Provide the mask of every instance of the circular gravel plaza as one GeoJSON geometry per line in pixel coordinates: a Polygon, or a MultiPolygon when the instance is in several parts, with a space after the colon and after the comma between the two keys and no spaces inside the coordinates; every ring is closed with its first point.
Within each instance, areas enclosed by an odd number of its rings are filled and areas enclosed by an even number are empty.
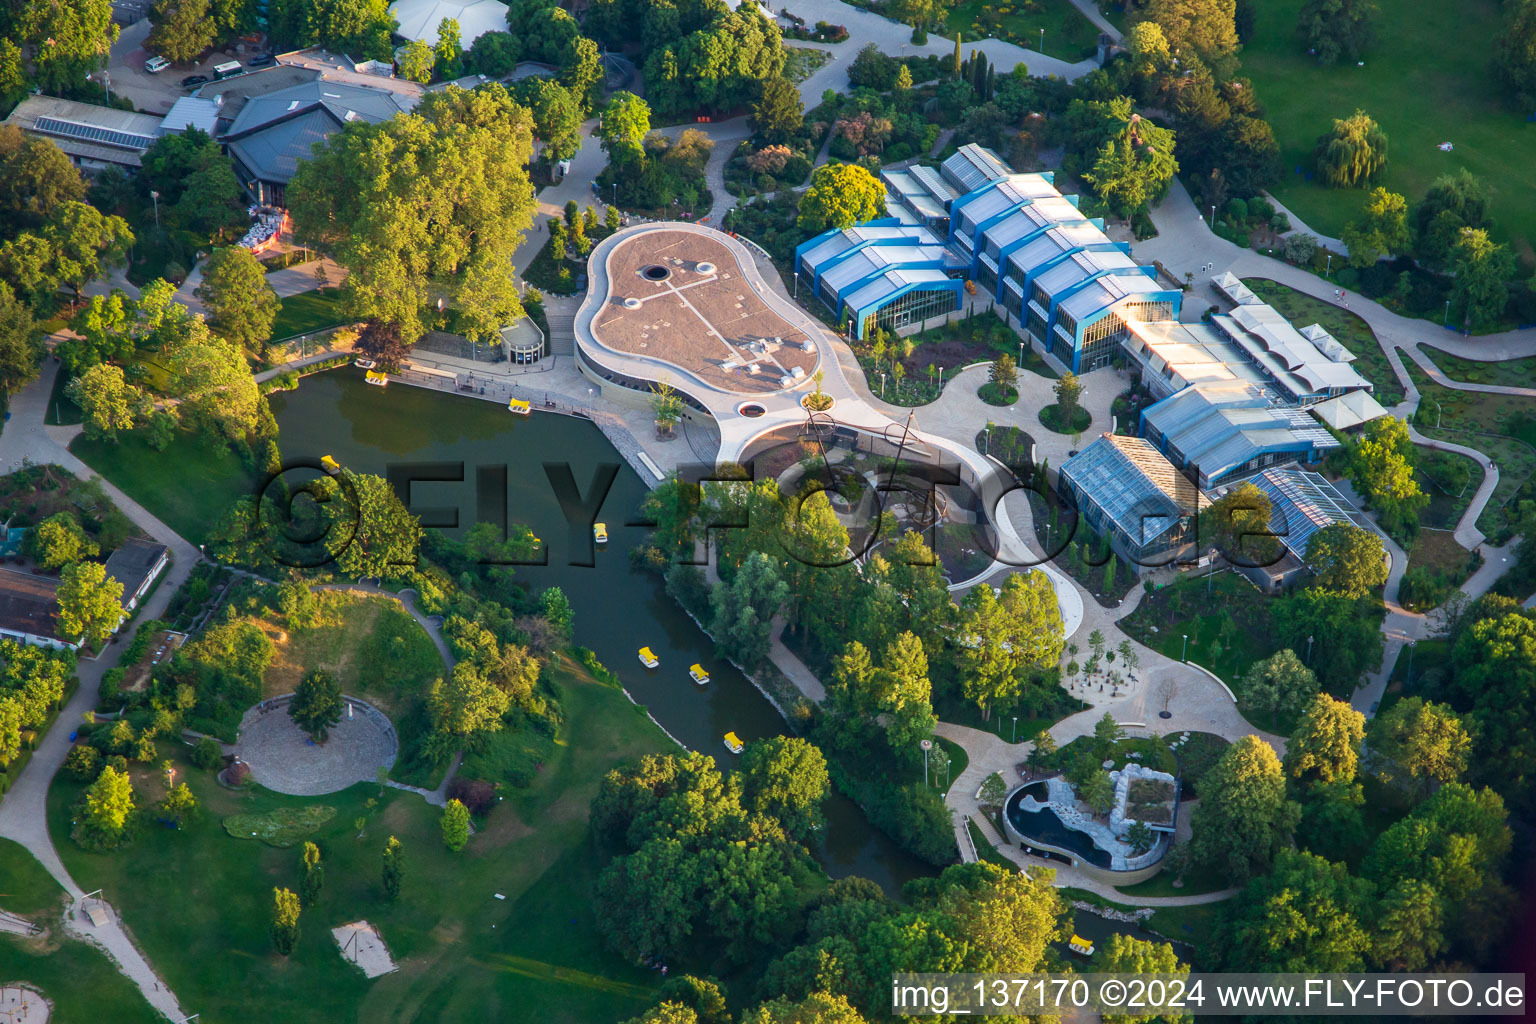
{"type": "Polygon", "coordinates": [[[375,781],[379,767],[392,768],[398,749],[397,736],[387,717],[372,707],[348,698],[351,714],[344,713],[339,723],[330,729],[326,743],[315,743],[294,723],[288,713],[286,698],[275,698],[249,709],[243,716],[235,756],[249,765],[253,779],[270,790],[291,795],[314,796],[343,790],[361,781],[375,781]]]}

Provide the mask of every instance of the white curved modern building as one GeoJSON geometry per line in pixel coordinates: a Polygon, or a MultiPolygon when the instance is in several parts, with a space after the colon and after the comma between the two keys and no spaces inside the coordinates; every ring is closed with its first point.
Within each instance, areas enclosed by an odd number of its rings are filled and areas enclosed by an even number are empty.
{"type": "Polygon", "coordinates": [[[684,398],[692,416],[708,415],[721,433],[717,463],[745,463],[765,450],[813,431],[820,436],[902,452],[905,459],[944,469],[975,494],[996,540],[997,557],[987,570],[964,587],[1009,565],[1041,568],[1052,579],[1069,634],[1082,619],[1082,600],[1070,582],[1029,548],[998,508],[1013,479],[975,450],[921,430],[912,414],[899,423],[869,404],[845,376],[832,334],[766,281],[748,244],[726,233],[691,223],[665,222],[625,228],[597,244],[588,262],[590,286],[574,320],[577,367],[608,402],[648,409],[654,383],[665,380],[684,398]],[[825,412],[811,413],[802,402],[819,388],[832,404],[825,412]]]}

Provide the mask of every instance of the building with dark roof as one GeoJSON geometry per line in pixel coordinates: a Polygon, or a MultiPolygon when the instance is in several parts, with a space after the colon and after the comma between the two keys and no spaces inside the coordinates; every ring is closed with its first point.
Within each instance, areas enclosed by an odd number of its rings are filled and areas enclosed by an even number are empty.
{"type": "Polygon", "coordinates": [[[310,158],[314,147],[354,120],[378,123],[415,108],[416,95],[326,81],[316,80],[264,95],[250,97],[222,138],[235,165],[237,177],[256,202],[280,207],[285,205],[285,190],[300,161],[310,158]]]}
{"type": "Polygon", "coordinates": [[[1069,499],[1093,534],[1108,536],[1112,548],[1140,572],[1193,554],[1196,516],[1211,500],[1145,439],[1106,433],[1060,467],[1060,492],[1069,499]]]}
{"type": "Polygon", "coordinates": [[[79,647],[57,638],[58,579],[0,568],[0,636],[27,644],[62,649],[79,647]]]}
{"type": "Polygon", "coordinates": [[[115,550],[105,563],[106,574],[119,582],[124,587],[120,600],[125,610],[131,613],[137,606],[138,602],[149,590],[168,564],[170,551],[166,545],[131,537],[115,550]]]}
{"type": "Polygon", "coordinates": [[[141,166],[142,155],[161,135],[163,118],[156,116],[49,96],[34,95],[24,98],[4,121],[30,135],[52,141],[83,171],[91,173],[112,165],[134,172],[141,166]]]}

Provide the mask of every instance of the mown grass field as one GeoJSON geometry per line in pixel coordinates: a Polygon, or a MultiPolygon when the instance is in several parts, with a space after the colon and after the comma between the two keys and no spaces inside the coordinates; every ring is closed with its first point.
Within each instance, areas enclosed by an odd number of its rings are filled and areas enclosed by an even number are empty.
{"type": "MultiPolygon", "coordinates": [[[[591,892],[601,857],[588,832],[588,807],[604,772],[623,759],[671,747],[653,724],[617,690],[568,665],[556,669],[568,722],[543,770],[526,790],[512,790],[461,854],[450,853],[441,842],[437,811],[416,795],[366,784],[315,799],[221,789],[211,775],[183,766],[181,774],[205,806],[201,819],[181,833],[148,826],[132,846],[107,855],[84,852],[68,839],[70,811],[82,788],[61,776],[50,794],[50,827],[71,872],[100,884],[186,1008],[213,1020],[244,1020],[259,1006],[264,1022],[302,1021],[531,1020],[577,1024],[625,1019],[642,1012],[660,976],[621,961],[606,949],[598,932],[591,892]],[[267,932],[273,886],[299,887],[300,848],[280,849],[228,837],[219,823],[223,815],[332,804],[338,814],[313,835],[324,855],[325,885],[317,904],[303,911],[299,946],[290,958],[276,955],[267,932]],[[329,929],[361,918],[376,925],[401,969],[371,982],[341,957],[329,929]],[[388,903],[380,882],[382,846],[391,834],[404,843],[406,874],[400,902],[388,903]],[[360,838],[355,819],[367,818],[360,838]]],[[[149,773],[135,780],[142,803],[159,797],[164,786],[149,773]]],[[[100,1014],[82,1020],[124,1019],[100,1014]]]]}
{"type": "Polygon", "coordinates": [[[1491,186],[1494,235],[1529,256],[1536,233],[1536,124],[1502,97],[1492,75],[1493,45],[1501,36],[1501,6],[1498,0],[1473,0],[1435,4],[1412,0],[1377,0],[1376,44],[1366,52],[1363,68],[1352,64],[1321,68],[1299,43],[1294,29],[1304,0],[1271,0],[1257,5],[1256,29],[1240,54],[1243,74],[1250,77],[1282,150],[1284,175],[1274,194],[1314,230],[1335,238],[1363,204],[1363,189],[1329,189],[1306,179],[1316,141],[1338,119],[1364,108],[1389,136],[1389,164],[1380,184],[1416,203],[1437,176],[1464,167],[1491,186]],[[1453,152],[1436,149],[1441,142],[1452,142],[1453,152]]]}
{"type": "Polygon", "coordinates": [[[338,289],[326,288],[294,295],[281,299],[281,308],[272,326],[272,340],[277,341],[346,322],[341,303],[341,294],[338,289]]]}
{"type": "Polygon", "coordinates": [[[77,437],[70,445],[71,452],[172,528],[175,532],[194,543],[202,543],[238,497],[253,493],[256,481],[222,441],[216,444],[179,430],[165,451],[156,451],[138,434],[123,434],[116,443],[77,437]]]}
{"type": "Polygon", "coordinates": [[[986,28],[979,20],[985,10],[999,12],[1001,16],[998,28],[990,34],[996,37],[1071,63],[1093,56],[1096,52],[1099,30],[1067,0],[1019,0],[1011,4],[1003,0],[965,0],[953,7],[946,19],[947,34],[952,37],[957,32],[962,33],[965,41],[972,42],[978,37],[977,27],[986,28]],[[1044,28],[1044,47],[1041,51],[1041,28],[1044,28]]]}

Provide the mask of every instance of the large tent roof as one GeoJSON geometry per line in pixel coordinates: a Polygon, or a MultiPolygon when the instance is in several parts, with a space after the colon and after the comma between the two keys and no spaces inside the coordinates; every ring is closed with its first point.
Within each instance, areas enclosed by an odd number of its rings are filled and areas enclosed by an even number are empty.
{"type": "Polygon", "coordinates": [[[397,34],[403,38],[420,41],[432,46],[438,42],[438,27],[443,18],[455,19],[459,25],[461,46],[467,50],[476,38],[489,31],[507,31],[508,6],[495,0],[398,0],[390,6],[390,12],[399,25],[397,34]]]}

